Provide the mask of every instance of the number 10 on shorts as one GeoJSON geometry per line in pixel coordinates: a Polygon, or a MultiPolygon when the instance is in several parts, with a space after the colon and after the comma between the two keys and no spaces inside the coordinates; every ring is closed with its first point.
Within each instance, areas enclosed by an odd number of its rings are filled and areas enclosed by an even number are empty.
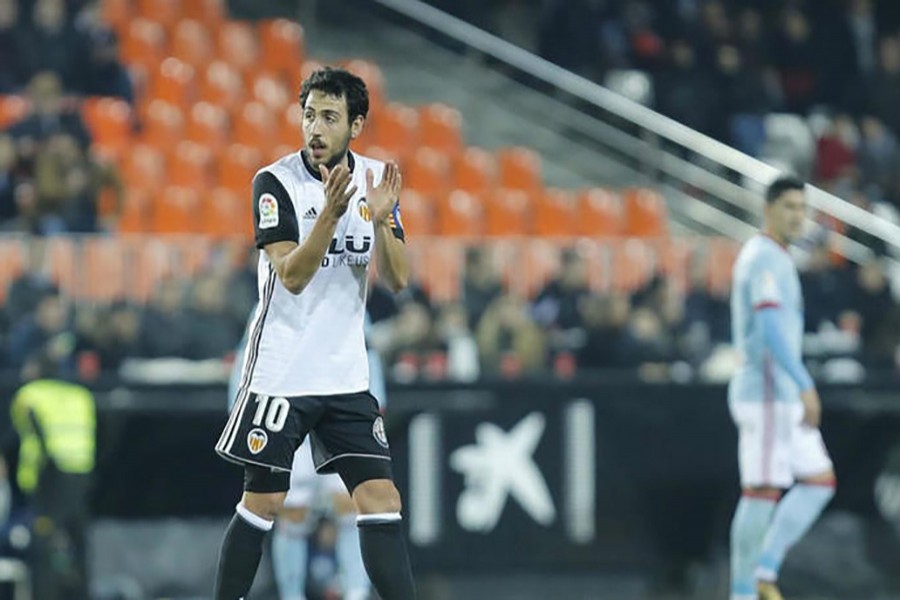
{"type": "Polygon", "coordinates": [[[264,424],[267,429],[272,432],[279,432],[284,428],[290,409],[290,405],[287,399],[283,397],[279,397],[271,398],[270,396],[260,395],[256,397],[257,408],[252,422],[255,427],[264,424]]]}

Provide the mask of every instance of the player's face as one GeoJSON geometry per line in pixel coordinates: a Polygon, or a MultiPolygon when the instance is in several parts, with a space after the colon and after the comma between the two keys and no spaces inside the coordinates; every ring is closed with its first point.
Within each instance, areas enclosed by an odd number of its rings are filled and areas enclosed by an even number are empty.
{"type": "Polygon", "coordinates": [[[776,200],[767,206],[766,214],[769,227],[774,235],[786,244],[801,238],[806,215],[806,205],[804,192],[800,190],[788,190],[780,195],[776,200]]]}
{"type": "Polygon", "coordinates": [[[331,167],[339,164],[346,154],[351,139],[357,137],[362,128],[363,118],[358,116],[353,123],[349,122],[347,105],[345,97],[328,95],[318,90],[312,90],[308,95],[304,108],[302,127],[308,157],[313,166],[325,165],[331,167]]]}

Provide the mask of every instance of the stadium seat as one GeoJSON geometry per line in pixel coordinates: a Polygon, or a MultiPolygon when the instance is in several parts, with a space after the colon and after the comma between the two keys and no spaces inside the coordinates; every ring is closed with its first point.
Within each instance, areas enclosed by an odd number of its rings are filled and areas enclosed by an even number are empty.
{"type": "Polygon", "coordinates": [[[154,70],[160,64],[164,57],[165,47],[165,35],[163,27],[158,22],[143,18],[138,18],[131,21],[120,47],[121,57],[125,63],[141,65],[150,70],[154,70]]]}
{"type": "Polygon", "coordinates": [[[401,192],[400,201],[401,218],[403,227],[408,237],[414,236],[418,237],[432,235],[434,226],[433,203],[428,197],[413,190],[406,189],[401,192]]]}
{"type": "Polygon", "coordinates": [[[218,57],[237,68],[241,73],[246,74],[256,70],[259,66],[260,54],[256,33],[250,23],[239,21],[227,21],[217,29],[217,45],[218,57]]]}
{"type": "Polygon", "coordinates": [[[26,258],[25,243],[17,236],[0,236],[0,306],[5,301],[9,286],[15,279],[19,277],[26,265],[26,258]]]}
{"type": "Polygon", "coordinates": [[[297,23],[286,19],[262,20],[258,25],[261,50],[261,62],[264,69],[277,73],[287,81],[293,82],[299,75],[300,68],[305,57],[304,34],[303,28],[297,23]]]}
{"type": "Polygon", "coordinates": [[[513,236],[526,235],[531,231],[532,211],[532,200],[527,193],[520,190],[501,188],[487,194],[485,203],[486,233],[490,236],[513,236]]]}
{"type": "Polygon", "coordinates": [[[238,108],[244,100],[244,84],[240,74],[235,67],[221,60],[216,60],[209,64],[201,78],[199,95],[200,99],[225,109],[230,113],[238,108]]]}
{"type": "Polygon", "coordinates": [[[60,236],[51,236],[45,242],[45,258],[49,267],[49,278],[59,289],[63,295],[70,297],[78,297],[78,287],[80,280],[81,261],[76,253],[76,245],[72,237],[60,236]]]}
{"type": "Polygon", "coordinates": [[[480,237],[484,231],[484,209],[483,202],[480,197],[461,190],[454,190],[444,198],[435,201],[437,230],[440,235],[454,237],[480,237]]]}
{"type": "Polygon", "coordinates": [[[118,153],[130,142],[131,136],[132,115],[130,105],[121,99],[100,97],[91,97],[84,100],[82,107],[83,118],[91,134],[93,143],[118,153]]]}
{"type": "Polygon", "coordinates": [[[709,238],[707,242],[706,256],[708,261],[707,266],[709,291],[715,294],[724,295],[728,293],[731,288],[732,269],[740,249],[740,245],[733,240],[726,238],[709,238]]]}
{"type": "Polygon", "coordinates": [[[144,144],[139,144],[132,147],[124,157],[121,167],[124,181],[129,190],[135,190],[154,191],[163,185],[165,181],[165,164],[162,151],[152,146],[144,144]]]}
{"type": "Polygon", "coordinates": [[[278,74],[271,72],[264,72],[258,74],[253,77],[251,89],[253,98],[267,106],[272,111],[276,114],[280,114],[285,111],[292,103],[294,99],[284,83],[283,78],[278,74]]]}
{"type": "Polygon", "coordinates": [[[215,152],[219,151],[228,142],[230,133],[228,115],[224,109],[214,104],[207,102],[198,102],[193,105],[189,113],[186,134],[187,139],[205,145],[215,152]]]}
{"type": "Polygon", "coordinates": [[[193,102],[195,95],[195,72],[192,66],[174,57],[167,57],[159,66],[156,72],[152,73],[149,89],[149,94],[152,98],[166,101],[184,109],[193,102]]]}
{"type": "Polygon", "coordinates": [[[578,229],[578,200],[574,193],[559,189],[548,189],[536,197],[533,222],[533,230],[537,235],[546,236],[564,237],[577,235],[578,229]]]}
{"type": "Polygon", "coordinates": [[[81,274],[83,278],[81,283],[84,297],[94,302],[106,304],[124,298],[126,285],[126,268],[127,258],[123,247],[122,238],[117,236],[89,236],[84,239],[83,246],[83,261],[81,274]]]}
{"type": "Polygon", "coordinates": [[[499,150],[497,154],[500,178],[500,185],[505,188],[521,190],[533,193],[540,191],[543,186],[542,182],[540,158],[536,152],[524,147],[512,147],[499,150]]]}
{"type": "Polygon", "coordinates": [[[263,103],[256,101],[252,101],[245,104],[236,115],[231,140],[237,143],[255,147],[266,153],[278,143],[278,137],[277,122],[271,110],[263,103]]]}
{"type": "Polygon", "coordinates": [[[182,111],[176,106],[162,100],[154,100],[147,105],[147,107],[143,122],[143,128],[140,138],[143,142],[160,148],[166,148],[174,146],[183,137],[184,127],[184,117],[182,111]]]}
{"type": "Polygon", "coordinates": [[[464,269],[465,253],[465,246],[455,240],[435,239],[420,247],[420,270],[419,275],[422,285],[432,302],[439,304],[458,300],[460,292],[460,284],[464,269]]]}
{"type": "Polygon", "coordinates": [[[179,21],[172,31],[170,45],[170,55],[192,66],[199,71],[205,70],[214,57],[214,46],[207,28],[199,21],[192,19],[184,19],[179,21]]]}
{"type": "Polygon", "coordinates": [[[559,272],[560,264],[560,247],[558,243],[548,240],[535,239],[520,244],[518,260],[513,263],[513,276],[507,280],[512,289],[518,294],[524,297],[532,298],[559,272]]]}
{"type": "Polygon", "coordinates": [[[126,293],[129,299],[139,303],[145,303],[165,278],[173,276],[173,257],[175,250],[171,240],[156,236],[146,236],[132,237],[128,236],[123,242],[125,253],[129,258],[129,268],[126,274],[126,293]]]}
{"type": "Polygon", "coordinates": [[[196,233],[200,231],[202,224],[202,215],[199,194],[196,190],[184,187],[167,186],[156,195],[151,206],[151,227],[153,232],[162,234],[177,233],[196,233]]]}
{"type": "Polygon", "coordinates": [[[324,68],[325,65],[321,62],[316,60],[305,60],[301,66],[300,73],[301,79],[304,80],[308,78],[312,73],[320,69],[324,68]]]}
{"type": "Polygon", "coordinates": [[[179,0],[136,0],[136,16],[154,20],[160,23],[166,30],[170,30],[178,21],[181,17],[181,6],[182,2],[179,0]]]}
{"type": "Polygon", "coordinates": [[[28,100],[21,96],[13,95],[8,95],[4,96],[0,96],[0,129],[4,129],[24,118],[28,113],[30,109],[28,100]]]}
{"type": "Polygon", "coordinates": [[[611,250],[611,263],[612,272],[611,285],[613,290],[619,292],[631,292],[637,289],[649,281],[655,273],[656,265],[656,248],[649,242],[639,238],[628,238],[617,240],[606,240],[611,250]]]}
{"type": "Polygon", "coordinates": [[[302,127],[302,119],[303,111],[298,102],[293,102],[285,110],[280,113],[281,121],[279,127],[280,143],[292,146],[296,148],[301,146],[303,140],[302,127]]]}
{"type": "Polygon", "coordinates": [[[592,188],[579,194],[578,205],[577,233],[582,236],[599,237],[617,236],[623,234],[623,212],[621,199],[615,192],[602,188],[592,188]]]}
{"type": "Polygon", "coordinates": [[[447,193],[450,183],[450,177],[449,162],[444,154],[431,148],[420,148],[405,162],[403,175],[404,186],[427,196],[440,197],[447,193]]]}
{"type": "Polygon", "coordinates": [[[171,186],[176,186],[201,191],[209,189],[213,182],[213,156],[211,150],[204,145],[191,141],[182,141],[167,155],[167,183],[171,186]]]}
{"type": "Polygon", "coordinates": [[[667,230],[667,213],[664,199],[657,191],[647,188],[630,188],[623,191],[623,197],[625,204],[625,231],[627,235],[642,237],[656,237],[665,235],[667,230]]]}
{"type": "Polygon", "coordinates": [[[687,290],[691,263],[697,243],[697,238],[686,237],[668,237],[660,239],[657,243],[658,265],[660,274],[680,290],[687,290]]]}
{"type": "Polygon", "coordinates": [[[371,123],[374,127],[374,141],[377,145],[402,156],[411,151],[415,146],[418,136],[418,114],[415,109],[398,103],[389,103],[380,110],[376,110],[371,123]]]}
{"type": "Polygon", "coordinates": [[[264,159],[267,164],[275,162],[287,155],[294,153],[299,149],[299,145],[278,144],[270,149],[268,153],[264,155],[264,159]]]}
{"type": "Polygon", "coordinates": [[[462,116],[458,110],[444,104],[429,104],[419,108],[420,140],[420,145],[433,148],[446,153],[451,156],[455,156],[461,152],[463,145],[461,128],[462,124],[462,116]]]}
{"type": "Polygon", "coordinates": [[[454,181],[455,187],[475,194],[484,193],[495,188],[499,182],[497,162],[493,154],[481,148],[473,147],[467,147],[455,158],[454,181]]]}
{"type": "Polygon", "coordinates": [[[117,230],[119,234],[142,233],[150,230],[150,197],[147,191],[130,187],[125,193],[123,205],[119,218],[117,230]]]}
{"type": "Polygon", "coordinates": [[[214,189],[203,197],[202,224],[202,232],[217,239],[230,238],[237,236],[247,240],[252,239],[253,234],[252,215],[252,207],[248,195],[236,193],[232,190],[220,187],[214,189]]]}
{"type": "Polygon", "coordinates": [[[226,15],[226,11],[225,0],[189,0],[182,3],[181,11],[183,17],[197,20],[213,30],[223,21],[226,15]]]}
{"type": "Polygon", "coordinates": [[[127,30],[129,22],[133,19],[132,6],[131,0],[101,0],[100,15],[103,22],[111,26],[120,35],[127,30]]]}
{"type": "Polygon", "coordinates": [[[374,109],[377,110],[384,106],[384,77],[380,68],[373,62],[361,59],[353,59],[343,65],[347,70],[363,79],[368,90],[370,105],[370,111],[374,109]]]}
{"type": "Polygon", "coordinates": [[[581,257],[586,267],[587,283],[590,290],[595,293],[602,294],[608,294],[612,288],[614,265],[614,249],[610,240],[605,240],[598,244],[596,240],[580,239],[571,246],[581,257]]]}
{"type": "Polygon", "coordinates": [[[219,158],[217,168],[219,185],[248,197],[251,190],[252,179],[256,172],[263,164],[263,156],[259,149],[239,144],[230,144],[219,158]]]}

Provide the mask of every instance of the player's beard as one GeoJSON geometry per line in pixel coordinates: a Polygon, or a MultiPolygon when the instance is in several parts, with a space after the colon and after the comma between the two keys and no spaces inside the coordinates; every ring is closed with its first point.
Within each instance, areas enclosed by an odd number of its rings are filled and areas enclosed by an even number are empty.
{"type": "Polygon", "coordinates": [[[349,133],[344,141],[340,150],[334,153],[330,159],[325,163],[329,171],[341,163],[341,162],[347,154],[351,137],[350,137],[349,133]]]}

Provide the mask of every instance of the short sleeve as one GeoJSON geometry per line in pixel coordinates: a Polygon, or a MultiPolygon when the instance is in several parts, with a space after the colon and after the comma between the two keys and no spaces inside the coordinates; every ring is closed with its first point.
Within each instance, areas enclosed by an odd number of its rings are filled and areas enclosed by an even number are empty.
{"type": "Polygon", "coordinates": [[[405,242],[405,232],[402,220],[399,201],[397,201],[389,218],[389,225],[395,237],[400,240],[405,242]]]}
{"type": "Polygon", "coordinates": [[[252,188],[255,241],[257,248],[262,248],[268,244],[283,241],[299,242],[299,229],[295,210],[289,194],[283,185],[274,174],[268,171],[263,171],[254,178],[252,188]]]}
{"type": "Polygon", "coordinates": [[[755,310],[780,306],[782,302],[782,293],[778,281],[778,275],[774,266],[765,264],[758,263],[751,268],[750,279],[749,278],[751,303],[755,310]]]}

